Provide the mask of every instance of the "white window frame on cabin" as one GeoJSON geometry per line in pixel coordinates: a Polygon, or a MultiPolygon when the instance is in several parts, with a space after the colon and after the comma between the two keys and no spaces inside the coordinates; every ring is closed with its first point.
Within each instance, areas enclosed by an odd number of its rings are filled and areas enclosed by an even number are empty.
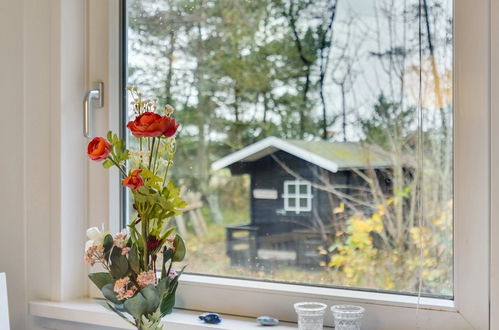
{"type": "MultiPolygon", "coordinates": [[[[352,290],[345,288],[329,288],[189,274],[182,276],[178,293],[177,306],[182,308],[251,316],[270,314],[284,320],[296,320],[293,303],[308,300],[324,302],[329,305],[344,303],[363,305],[367,310],[364,322],[366,329],[486,329],[498,325],[497,313],[490,313],[496,309],[499,293],[498,285],[492,280],[499,276],[491,265],[499,265],[497,253],[490,249],[491,244],[498,245],[499,227],[490,219],[497,218],[499,211],[492,207],[491,197],[499,193],[499,189],[491,186],[490,178],[499,182],[496,175],[499,164],[499,150],[491,148],[499,138],[499,120],[492,110],[498,110],[499,100],[490,89],[498,85],[499,70],[494,62],[499,60],[499,46],[496,40],[499,36],[499,6],[490,0],[454,0],[454,254],[454,300],[352,290]]],[[[106,114],[105,128],[117,128],[119,124],[119,65],[116,60],[119,53],[119,0],[93,1],[89,11],[89,55],[88,81],[105,80],[109,105],[102,113],[106,114]]],[[[109,219],[108,227],[113,230],[119,227],[119,197],[118,174],[91,167],[89,178],[89,202],[88,223],[98,225],[104,219],[109,219]],[[105,180],[94,183],[95,177],[92,173],[105,180]],[[103,182],[108,185],[103,190],[103,182]]],[[[331,324],[331,312],[326,314],[326,324],[331,324]]]]}
{"type": "Polygon", "coordinates": [[[284,202],[284,210],[287,212],[294,212],[295,214],[299,214],[305,212],[310,212],[312,209],[312,199],[313,199],[311,183],[309,181],[296,179],[297,180],[285,180],[283,183],[283,193],[282,197],[284,202]],[[307,192],[303,194],[300,191],[300,186],[306,186],[307,192]],[[304,200],[302,199],[306,200],[306,206],[302,207],[299,200],[304,200]],[[295,200],[295,206],[290,206],[290,200],[295,200]],[[293,193],[290,192],[290,187],[295,187],[295,192],[293,193]]]}

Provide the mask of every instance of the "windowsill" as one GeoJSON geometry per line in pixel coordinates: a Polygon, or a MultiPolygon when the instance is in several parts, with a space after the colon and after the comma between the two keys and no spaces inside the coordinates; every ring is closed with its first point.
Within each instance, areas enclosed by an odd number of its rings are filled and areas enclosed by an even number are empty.
{"type": "MultiPolygon", "coordinates": [[[[181,287],[186,286],[194,287],[196,292],[200,292],[202,288],[214,288],[221,295],[223,291],[228,289],[242,293],[247,292],[272,295],[284,295],[288,297],[293,296],[300,297],[301,300],[324,300],[329,301],[333,299],[338,303],[358,304],[365,305],[367,304],[413,308],[415,309],[420,308],[431,310],[450,311],[456,311],[454,300],[443,298],[420,297],[395,293],[390,293],[372,292],[360,290],[350,290],[346,288],[338,288],[279,283],[241,279],[195,274],[184,274],[180,280],[181,287]]],[[[233,295],[233,291],[229,292],[233,295]]]]}
{"type": "MultiPolygon", "coordinates": [[[[72,322],[97,326],[102,326],[123,329],[135,329],[127,324],[119,317],[98,304],[92,299],[88,298],[63,302],[39,301],[30,302],[29,306],[30,314],[37,317],[55,320],[72,322]]],[[[184,330],[191,330],[209,328],[214,328],[224,330],[242,330],[261,329],[262,327],[256,324],[255,319],[250,318],[238,317],[230,315],[222,315],[223,321],[217,325],[206,324],[196,319],[200,312],[194,311],[175,309],[173,313],[169,315],[163,320],[163,324],[167,329],[184,330]]],[[[292,323],[281,322],[279,326],[272,327],[272,329],[279,330],[296,329],[296,325],[292,323]]]]}

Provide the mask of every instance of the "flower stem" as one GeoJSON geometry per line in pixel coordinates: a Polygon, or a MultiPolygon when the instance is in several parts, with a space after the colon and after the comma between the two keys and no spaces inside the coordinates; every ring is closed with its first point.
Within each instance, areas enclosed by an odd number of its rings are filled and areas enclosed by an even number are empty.
{"type": "Polygon", "coordinates": [[[127,177],[127,175],[125,171],[123,169],[112,157],[108,157],[109,161],[110,159],[112,163],[120,170],[121,174],[125,177],[127,177]]]}
{"type": "Polygon", "coordinates": [[[159,151],[161,144],[161,138],[158,138],[158,142],[156,150],[155,158],[153,166],[153,172],[156,172],[158,164],[159,152],[159,151]]]}
{"type": "Polygon", "coordinates": [[[154,146],[156,138],[154,136],[152,140],[152,145],[149,150],[150,150],[150,154],[149,161],[148,169],[151,170],[151,166],[154,152],[154,146]]]}
{"type": "Polygon", "coordinates": [[[148,219],[145,217],[141,217],[142,219],[142,235],[144,239],[144,270],[147,271],[148,271],[149,256],[148,245],[147,247],[148,231],[147,225],[148,223],[148,219]]]}

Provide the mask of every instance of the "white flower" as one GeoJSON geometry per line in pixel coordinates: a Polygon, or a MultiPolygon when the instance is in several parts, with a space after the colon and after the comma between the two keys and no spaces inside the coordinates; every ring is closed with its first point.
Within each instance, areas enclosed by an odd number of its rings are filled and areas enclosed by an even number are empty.
{"type": "Polygon", "coordinates": [[[86,251],[91,247],[94,245],[94,241],[90,240],[87,240],[85,246],[85,251],[86,251]]]}
{"type": "Polygon", "coordinates": [[[89,247],[94,246],[102,246],[105,235],[104,231],[100,231],[97,227],[92,227],[87,230],[87,236],[89,240],[86,242],[85,246],[85,250],[88,250],[89,247]]]}

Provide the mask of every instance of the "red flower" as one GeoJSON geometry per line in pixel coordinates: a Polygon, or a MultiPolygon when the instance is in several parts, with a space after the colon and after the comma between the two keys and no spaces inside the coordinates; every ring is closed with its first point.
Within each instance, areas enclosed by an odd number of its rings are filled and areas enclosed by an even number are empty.
{"type": "Polygon", "coordinates": [[[123,180],[122,185],[126,187],[128,187],[132,189],[137,189],[144,185],[143,178],[138,174],[142,172],[142,170],[140,169],[136,169],[128,176],[123,180]]]}
{"type": "Polygon", "coordinates": [[[146,243],[147,245],[148,251],[154,251],[160,246],[161,242],[157,237],[153,236],[149,236],[146,243]]]}
{"type": "Polygon", "coordinates": [[[100,161],[106,159],[110,153],[111,147],[110,143],[104,138],[100,137],[96,137],[88,144],[87,153],[88,157],[92,160],[96,161],[100,161]]]}
{"type": "Polygon", "coordinates": [[[131,131],[134,136],[138,138],[145,137],[158,137],[163,135],[169,137],[174,135],[179,125],[173,118],[166,116],[162,116],[158,114],[151,112],[145,112],[140,115],[136,117],[133,121],[128,122],[127,126],[131,131]]]}
{"type": "Polygon", "coordinates": [[[168,124],[166,128],[163,133],[164,136],[167,137],[172,137],[177,131],[180,125],[181,124],[177,123],[175,119],[171,117],[166,117],[170,120],[168,120],[168,124]]]}

